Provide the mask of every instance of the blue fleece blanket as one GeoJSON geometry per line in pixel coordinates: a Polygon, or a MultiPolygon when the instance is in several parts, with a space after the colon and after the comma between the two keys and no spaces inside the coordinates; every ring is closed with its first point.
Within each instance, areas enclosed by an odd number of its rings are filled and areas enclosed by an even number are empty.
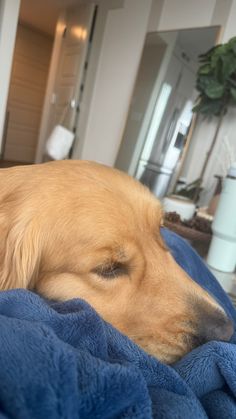
{"type": "MultiPolygon", "coordinates": [[[[0,418],[39,419],[60,419],[133,418],[137,419],[162,418],[208,418],[220,419],[236,418],[236,353],[235,338],[229,343],[211,342],[192,351],[173,367],[164,365],[143,351],[128,339],[102,320],[86,302],[78,299],[62,303],[49,303],[32,292],[21,290],[0,293],[0,418]]],[[[174,234],[164,230],[162,235],[177,261],[193,278],[209,291],[216,296],[230,316],[236,321],[236,313],[227,296],[196,254],[184,241],[174,234]]]]}

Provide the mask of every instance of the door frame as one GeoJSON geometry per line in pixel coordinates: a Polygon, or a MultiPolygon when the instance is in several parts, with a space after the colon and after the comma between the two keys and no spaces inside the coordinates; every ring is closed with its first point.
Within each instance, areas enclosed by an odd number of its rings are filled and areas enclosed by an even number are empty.
{"type": "MultiPolygon", "coordinates": [[[[89,65],[86,77],[86,82],[83,87],[83,98],[79,116],[76,122],[76,132],[71,159],[79,159],[82,153],[84,135],[88,121],[88,117],[93,95],[96,75],[99,65],[99,59],[101,51],[103,39],[107,21],[108,14],[111,10],[123,8],[124,4],[124,0],[104,0],[100,2],[97,0],[93,1],[94,6],[97,6],[97,14],[93,37],[92,47],[89,53],[89,65]]],[[[54,45],[52,55],[52,63],[49,70],[49,76],[44,103],[36,153],[35,163],[41,163],[43,160],[45,144],[47,138],[50,133],[48,131],[48,117],[50,110],[57,68],[54,64],[58,62],[62,40],[62,36],[66,25],[65,16],[65,11],[60,16],[56,28],[54,45]]]]}
{"type": "MultiPolygon", "coordinates": [[[[57,73],[61,55],[63,44],[63,38],[65,31],[67,23],[67,17],[66,19],[68,9],[64,9],[60,15],[57,23],[56,28],[53,48],[46,90],[39,133],[35,157],[35,163],[39,163],[43,162],[44,157],[45,153],[45,145],[46,141],[50,134],[49,130],[51,125],[50,120],[53,110],[53,106],[55,98],[55,90],[57,82],[57,73]]],[[[84,50],[81,65],[83,69],[87,55],[87,52],[89,44],[90,33],[92,25],[94,13],[95,13],[95,3],[91,3],[91,14],[90,21],[88,27],[89,31],[86,44],[84,50]]],[[[72,99],[74,99],[76,104],[78,102],[79,96],[80,87],[83,83],[83,75],[81,76],[82,71],[78,75],[78,85],[76,88],[76,97],[72,99]]]]}
{"type": "Polygon", "coordinates": [[[167,45],[166,49],[156,80],[153,90],[150,97],[144,117],[142,123],[133,153],[128,169],[128,175],[134,176],[137,169],[138,164],[146,139],[146,137],[154,108],[164,80],[168,66],[172,56],[176,41],[176,37],[173,32],[169,34],[167,33],[163,33],[162,36],[167,45]]]}
{"type": "Polygon", "coordinates": [[[63,34],[66,26],[65,11],[64,9],[60,15],[57,22],[51,58],[49,70],[48,77],[47,85],[45,94],[41,120],[37,145],[36,150],[35,159],[35,163],[41,163],[43,160],[44,149],[45,143],[45,139],[49,135],[48,131],[48,127],[51,111],[52,102],[53,98],[53,94],[57,72],[57,64],[59,60],[63,38],[63,34]]]}

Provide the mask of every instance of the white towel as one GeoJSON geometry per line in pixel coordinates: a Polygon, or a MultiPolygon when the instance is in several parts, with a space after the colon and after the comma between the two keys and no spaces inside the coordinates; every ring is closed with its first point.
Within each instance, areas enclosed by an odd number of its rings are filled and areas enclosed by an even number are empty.
{"type": "Polygon", "coordinates": [[[74,133],[73,133],[69,130],[61,125],[56,125],[53,130],[46,143],[46,151],[49,157],[50,157],[55,160],[60,160],[64,159],[69,156],[68,155],[74,140],[74,133]]]}

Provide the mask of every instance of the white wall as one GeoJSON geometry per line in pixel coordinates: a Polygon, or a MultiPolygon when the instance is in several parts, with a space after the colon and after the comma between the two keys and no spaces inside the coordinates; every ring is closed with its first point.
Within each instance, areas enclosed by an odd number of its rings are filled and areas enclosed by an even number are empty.
{"type": "Polygon", "coordinates": [[[109,11],[106,22],[105,27],[93,91],[86,128],[84,132],[82,148],[78,154],[78,147],[74,152],[73,157],[94,160],[110,165],[114,164],[121,140],[125,124],[134,85],[141,55],[148,24],[149,15],[151,7],[151,0],[125,0],[123,8],[109,11]]]}
{"type": "Polygon", "coordinates": [[[6,108],[11,71],[12,61],[15,42],[16,31],[17,27],[19,11],[20,0],[1,0],[0,7],[0,63],[1,61],[0,70],[0,136],[0,155],[2,146],[5,117],[6,108]]]}
{"type": "Polygon", "coordinates": [[[158,23],[157,30],[160,31],[178,29],[183,29],[208,26],[211,21],[216,3],[216,0],[173,0],[165,0],[162,7],[161,16],[158,23]]]}
{"type": "Polygon", "coordinates": [[[99,3],[93,37],[92,45],[89,56],[89,64],[86,77],[85,88],[83,92],[83,99],[80,105],[80,113],[76,131],[76,137],[74,147],[73,157],[78,159],[82,155],[86,134],[87,126],[89,122],[90,108],[95,93],[94,91],[97,81],[98,71],[100,59],[100,52],[102,48],[106,24],[108,14],[110,9],[123,7],[123,1],[112,2],[109,0],[104,0],[99,3]]]}
{"type": "Polygon", "coordinates": [[[236,0],[232,0],[230,1],[228,0],[221,3],[226,3],[225,6],[227,5],[228,11],[228,18],[226,22],[225,23],[225,27],[223,28],[222,41],[223,42],[227,42],[230,38],[235,36],[236,32],[236,0]]]}

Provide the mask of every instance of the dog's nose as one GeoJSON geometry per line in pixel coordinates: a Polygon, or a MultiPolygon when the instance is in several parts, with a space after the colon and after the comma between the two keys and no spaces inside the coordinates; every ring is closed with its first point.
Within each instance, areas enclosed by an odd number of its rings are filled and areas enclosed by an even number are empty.
{"type": "Polygon", "coordinates": [[[201,320],[199,325],[198,336],[199,340],[204,343],[214,340],[223,341],[229,341],[233,334],[234,330],[233,322],[228,318],[223,310],[218,309],[210,311],[201,314],[201,320]]]}

